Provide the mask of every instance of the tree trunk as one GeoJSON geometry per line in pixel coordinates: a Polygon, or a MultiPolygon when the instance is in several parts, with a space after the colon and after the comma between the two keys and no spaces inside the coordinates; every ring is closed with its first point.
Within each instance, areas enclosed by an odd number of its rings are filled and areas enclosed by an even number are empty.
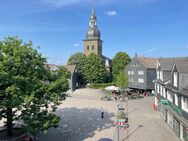
{"type": "Polygon", "coordinates": [[[6,122],[7,126],[7,136],[9,136],[13,135],[12,128],[13,117],[12,108],[8,107],[7,110],[6,114],[7,116],[7,124],[6,122]]]}

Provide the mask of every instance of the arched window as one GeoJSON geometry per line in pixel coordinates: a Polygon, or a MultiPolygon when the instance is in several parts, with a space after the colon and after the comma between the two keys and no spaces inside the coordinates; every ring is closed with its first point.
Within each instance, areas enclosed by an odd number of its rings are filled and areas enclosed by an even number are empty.
{"type": "Polygon", "coordinates": [[[94,50],[94,45],[92,45],[92,50],[94,50]]]}
{"type": "Polygon", "coordinates": [[[87,47],[87,50],[89,50],[89,44],[87,47]]]}

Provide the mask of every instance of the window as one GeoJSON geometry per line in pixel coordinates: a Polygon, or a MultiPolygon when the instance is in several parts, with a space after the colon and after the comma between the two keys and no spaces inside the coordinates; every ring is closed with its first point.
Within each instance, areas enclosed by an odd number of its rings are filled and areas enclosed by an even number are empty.
{"type": "Polygon", "coordinates": [[[144,83],[144,79],[140,79],[139,77],[138,82],[139,83],[144,83]]]}
{"type": "Polygon", "coordinates": [[[157,71],[157,79],[161,78],[160,77],[160,73],[161,72],[157,71]]]}
{"type": "Polygon", "coordinates": [[[173,99],[172,94],[168,89],[167,92],[167,99],[171,102],[173,102],[173,99]]]}
{"type": "Polygon", "coordinates": [[[157,85],[157,91],[158,95],[160,91],[160,87],[158,83],[157,85]]]}
{"type": "Polygon", "coordinates": [[[163,93],[163,86],[161,84],[160,89],[160,94],[162,97],[163,93]]]}
{"type": "Polygon", "coordinates": [[[174,87],[178,87],[177,86],[178,75],[177,72],[174,72],[174,87]]]}
{"type": "Polygon", "coordinates": [[[134,71],[131,71],[131,75],[134,75],[134,71]]]}
{"type": "Polygon", "coordinates": [[[175,95],[175,105],[179,106],[178,105],[178,97],[176,93],[175,95]]]}
{"type": "Polygon", "coordinates": [[[144,71],[143,70],[139,70],[138,73],[138,75],[144,75],[144,71]]]}
{"type": "Polygon", "coordinates": [[[94,45],[92,45],[92,50],[94,50],[94,45]]]}
{"type": "Polygon", "coordinates": [[[184,97],[182,97],[181,101],[182,105],[182,109],[186,112],[188,112],[188,99],[184,97]]]}
{"type": "Polygon", "coordinates": [[[166,98],[166,89],[167,88],[163,87],[163,97],[166,98]]]}
{"type": "Polygon", "coordinates": [[[160,80],[164,81],[163,80],[163,71],[160,71],[160,80]]]}
{"type": "Polygon", "coordinates": [[[130,71],[128,71],[128,75],[130,75],[130,71]]]}
{"type": "Polygon", "coordinates": [[[155,86],[155,91],[157,91],[157,83],[155,81],[154,88],[155,86]]]}
{"type": "Polygon", "coordinates": [[[87,50],[89,50],[89,44],[87,47],[87,50]]]}

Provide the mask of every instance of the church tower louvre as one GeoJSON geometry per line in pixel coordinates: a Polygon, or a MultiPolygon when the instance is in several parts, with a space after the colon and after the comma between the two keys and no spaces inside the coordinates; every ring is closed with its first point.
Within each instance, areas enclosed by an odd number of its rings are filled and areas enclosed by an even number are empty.
{"type": "Polygon", "coordinates": [[[82,40],[84,41],[84,54],[87,56],[92,53],[96,54],[101,57],[102,57],[102,42],[103,42],[100,38],[100,32],[97,26],[97,18],[95,14],[94,5],[94,3],[92,7],[92,12],[89,22],[89,28],[86,35],[86,39],[82,40]]]}

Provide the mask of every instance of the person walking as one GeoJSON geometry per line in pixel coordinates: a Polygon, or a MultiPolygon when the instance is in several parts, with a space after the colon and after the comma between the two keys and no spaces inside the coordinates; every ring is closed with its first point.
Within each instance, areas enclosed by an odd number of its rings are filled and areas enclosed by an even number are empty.
{"type": "Polygon", "coordinates": [[[101,119],[105,118],[104,117],[104,111],[102,107],[101,112],[101,119]]]}

